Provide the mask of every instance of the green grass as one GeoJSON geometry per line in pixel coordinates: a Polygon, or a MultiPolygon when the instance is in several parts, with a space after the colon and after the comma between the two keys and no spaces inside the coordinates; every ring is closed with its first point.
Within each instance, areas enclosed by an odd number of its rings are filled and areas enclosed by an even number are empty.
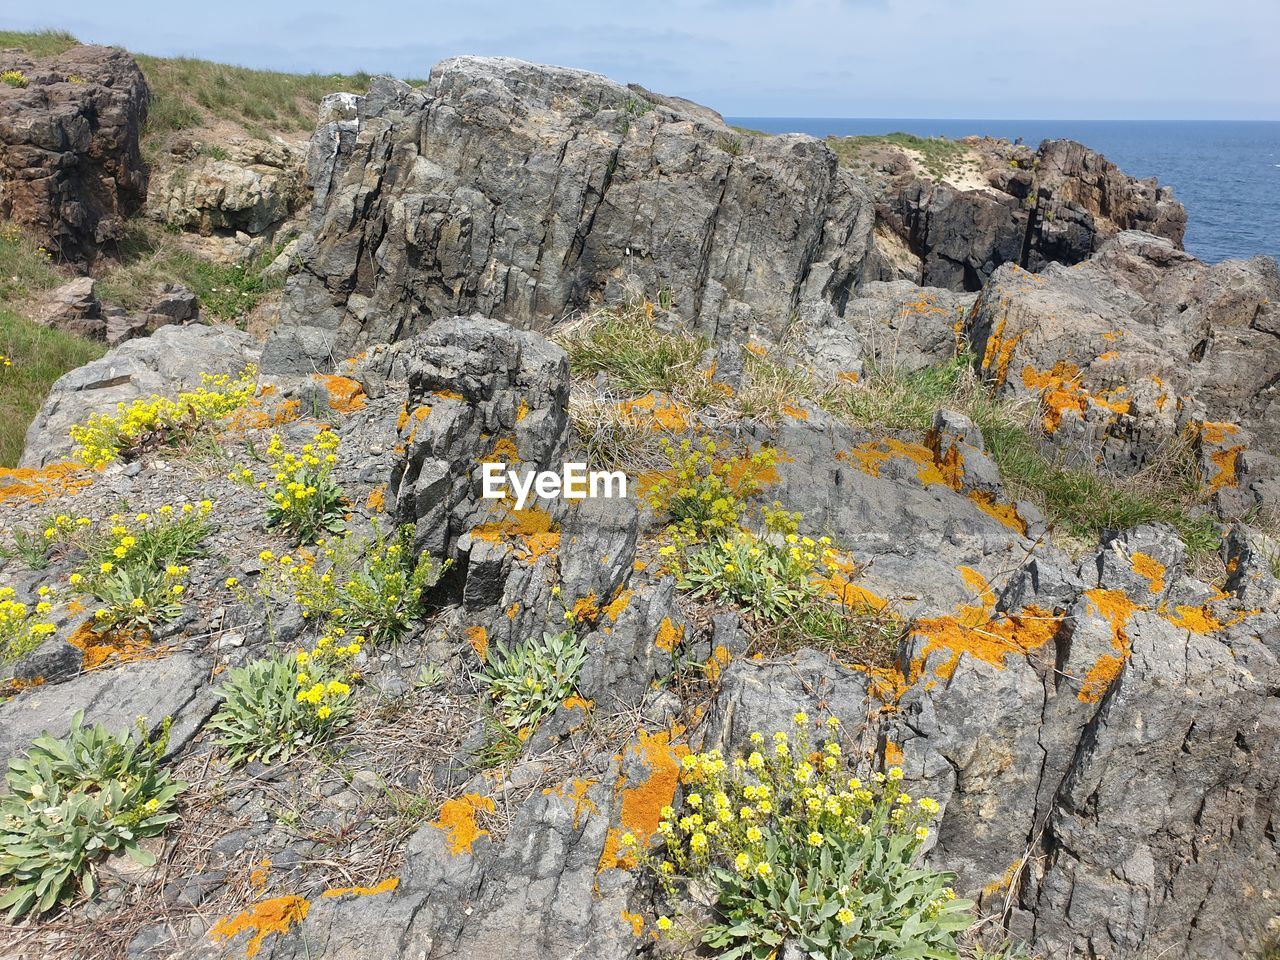
{"type": "Polygon", "coordinates": [[[260,275],[279,253],[280,247],[267,248],[256,261],[246,266],[215,263],[188,250],[170,233],[150,223],[135,221],[130,224],[127,237],[121,246],[121,263],[107,270],[98,286],[98,294],[103,300],[130,310],[142,307],[155,295],[156,288],[167,282],[179,282],[190,288],[198,297],[202,316],[226,322],[234,322],[252,310],[271,287],[260,275]]]}
{"type": "Polygon", "coordinates": [[[45,30],[33,32],[0,31],[0,49],[17,49],[32,57],[56,56],[79,43],[69,32],[58,30],[45,30]]]}
{"type": "Polygon", "coordinates": [[[0,466],[13,466],[23,450],[25,430],[44,400],[52,383],[65,372],[99,357],[106,351],[103,345],[38,325],[6,307],[0,306],[0,353],[10,360],[8,365],[0,364],[0,408],[6,412],[0,427],[0,466]]]}
{"type": "Polygon", "coordinates": [[[580,376],[602,372],[624,389],[633,392],[670,391],[695,369],[708,344],[704,338],[681,331],[663,331],[653,317],[661,310],[646,300],[638,300],[591,315],[581,325],[565,331],[559,339],[567,351],[573,373],[580,376]]]}
{"type": "Polygon", "coordinates": [[[968,155],[969,150],[964,144],[942,138],[925,138],[902,132],[896,132],[884,135],[849,137],[828,137],[827,142],[843,164],[858,159],[869,146],[889,145],[912,150],[920,153],[925,169],[936,178],[943,177],[968,155]]]}

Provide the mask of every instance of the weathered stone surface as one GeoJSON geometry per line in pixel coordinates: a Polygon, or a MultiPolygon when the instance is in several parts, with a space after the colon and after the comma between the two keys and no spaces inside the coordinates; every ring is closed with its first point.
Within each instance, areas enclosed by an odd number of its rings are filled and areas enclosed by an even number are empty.
{"type": "Polygon", "coordinates": [[[267,233],[287,219],[303,200],[304,150],[298,145],[276,138],[271,141],[234,139],[218,143],[215,154],[199,146],[184,145],[179,161],[152,179],[147,199],[147,214],[162,223],[206,235],[215,233],[232,234],[240,232],[253,236],[267,233]]]}
{"type": "Polygon", "coordinates": [[[35,60],[14,52],[6,56],[5,67],[25,74],[27,86],[0,85],[0,217],[21,223],[35,232],[58,259],[85,264],[123,237],[124,219],[140,208],[146,195],[147,177],[139,149],[140,132],[146,118],[149,90],[135,60],[121,49],[78,45],[57,56],[35,60]]]}
{"type": "Polygon", "coordinates": [[[86,420],[93,413],[114,411],[119,402],[127,403],[154,393],[171,395],[200,386],[200,374],[237,373],[258,359],[258,345],[246,334],[229,327],[196,325],[188,326],[167,325],[149,337],[131,340],[102,357],[64,375],[56,382],[28,430],[21,466],[40,467],[70,454],[69,427],[86,420]]]}
{"type": "MultiPolygon", "coordinates": [[[[1108,242],[1094,257],[1075,267],[1051,266],[1037,276],[1007,265],[995,273],[970,314],[967,329],[985,377],[1005,394],[1042,398],[1045,438],[1066,456],[1092,462],[1098,456],[1115,469],[1130,470],[1146,462],[1189,425],[1226,451],[1240,444],[1228,436],[1244,426],[1264,453],[1280,451],[1280,338],[1280,274],[1271,258],[1204,265],[1165,240],[1129,231],[1108,242]],[[1204,421],[1228,423],[1206,429],[1204,421]]],[[[1236,486],[1234,453],[1229,464],[1219,464],[1205,480],[1213,486],[1236,486]],[[1231,475],[1215,478],[1225,466],[1231,475]]]]}
{"type": "Polygon", "coordinates": [[[1045,140],[1037,150],[999,140],[967,138],[956,143],[957,155],[948,161],[945,171],[929,170],[923,156],[908,146],[874,141],[841,150],[849,166],[868,181],[877,200],[877,248],[881,255],[881,276],[887,279],[902,277],[924,285],[978,291],[999,266],[1011,263],[1036,272],[1053,262],[1073,264],[1087,258],[1108,239],[1123,230],[1144,230],[1181,246],[1187,215],[1169,187],[1160,187],[1154,179],[1134,180],[1100,154],[1072,140],[1045,140]]]}
{"type": "Polygon", "coordinates": [[[301,263],[288,282],[282,307],[283,328],[311,325],[329,333],[335,354],[346,355],[369,343],[409,337],[440,317],[473,310],[523,326],[543,324],[631,283],[649,291],[670,290],[679,313],[703,331],[724,336],[757,328],[777,334],[802,299],[817,298],[841,305],[864,272],[872,214],[864,192],[824,145],[806,136],[743,137],[703,110],[687,112],[677,100],[655,101],[597,75],[511,60],[463,57],[441,62],[423,89],[378,79],[364,98],[338,103],[319,131],[308,166],[318,202],[312,216],[314,240],[299,246],[301,263]]]}
{"type": "Polygon", "coordinates": [[[80,277],[53,290],[47,295],[38,315],[39,322],[47,326],[89,339],[105,339],[108,324],[95,291],[96,284],[92,277],[80,277]]]}

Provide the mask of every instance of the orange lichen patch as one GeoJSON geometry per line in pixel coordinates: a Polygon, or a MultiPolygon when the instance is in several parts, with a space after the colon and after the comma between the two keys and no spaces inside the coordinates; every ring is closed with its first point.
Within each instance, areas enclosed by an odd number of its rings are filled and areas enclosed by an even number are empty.
{"type": "Polygon", "coordinates": [[[883,612],[889,605],[889,601],[863,586],[852,582],[858,568],[852,561],[845,557],[838,557],[833,563],[835,568],[829,571],[828,576],[815,578],[814,582],[824,595],[828,596],[847,610],[856,611],[870,610],[877,613],[883,612]]]}
{"type": "Polygon", "coordinates": [[[256,893],[260,893],[267,884],[269,880],[271,869],[273,864],[271,858],[267,857],[262,860],[250,873],[249,880],[256,893]]]}
{"type": "Polygon", "coordinates": [[[1051,370],[1041,371],[1030,365],[1024,366],[1021,377],[1024,386],[1029,390],[1038,392],[1044,409],[1042,421],[1045,430],[1050,433],[1056,432],[1065,414],[1072,411],[1082,419],[1088,408],[1089,394],[1080,383],[1080,371],[1076,365],[1066,361],[1058,361],[1051,370]]]}
{"type": "Polygon", "coordinates": [[[565,699],[562,704],[565,708],[572,709],[580,709],[584,711],[589,711],[594,705],[594,701],[589,699],[584,698],[579,695],[575,694],[565,699]]]}
{"type": "Polygon", "coordinates": [[[884,762],[886,766],[901,766],[903,762],[904,756],[902,749],[898,744],[892,741],[886,741],[884,748],[884,762]]]}
{"type": "Polygon", "coordinates": [[[470,853],[475,842],[482,837],[489,836],[489,831],[480,828],[477,823],[477,813],[493,813],[495,809],[494,800],[472,792],[461,797],[447,801],[443,804],[438,821],[433,821],[431,825],[448,833],[446,842],[451,855],[457,856],[463,853],[470,853]]]}
{"type": "Polygon", "coordinates": [[[988,376],[998,387],[1006,381],[1015,348],[1022,337],[1021,333],[1006,340],[1004,333],[1008,317],[1002,316],[988,340],[985,347],[982,365],[988,376]]]}
{"type": "Polygon", "coordinates": [[[1099,615],[1107,621],[1111,629],[1111,642],[1115,652],[1101,655],[1085,676],[1077,696],[1082,703],[1097,703],[1118,676],[1130,654],[1130,643],[1125,628],[1129,619],[1135,611],[1146,608],[1132,602],[1122,590],[1097,589],[1088,590],[1084,595],[1099,615]]]}
{"type": "Polygon", "coordinates": [[[1012,504],[1000,504],[992,494],[982,491],[973,491],[967,497],[981,510],[994,518],[1007,527],[1025,536],[1028,528],[1026,521],[1012,504]]]}
{"type": "Polygon", "coordinates": [[[858,371],[839,371],[836,375],[836,380],[842,382],[853,384],[858,383],[860,378],[858,371]]]}
{"type": "Polygon", "coordinates": [[[1237,445],[1212,452],[1209,458],[1216,468],[1216,472],[1209,482],[1209,489],[1214,492],[1224,488],[1237,486],[1239,481],[1239,468],[1241,455],[1245,449],[1243,445],[1237,445]]]}
{"type": "Polygon", "coordinates": [[[366,509],[375,513],[381,513],[385,508],[385,502],[386,484],[381,484],[373,488],[368,497],[366,503],[366,509]]]}
{"type": "Polygon", "coordinates": [[[1107,351],[1097,356],[1096,360],[1103,362],[1110,362],[1119,358],[1119,353],[1116,351],[1107,351]]]}
{"type": "Polygon", "coordinates": [[[935,452],[935,462],[944,482],[947,486],[956,491],[960,491],[963,485],[964,467],[963,454],[956,443],[950,444],[945,451],[938,455],[938,442],[936,436],[930,440],[930,448],[935,452]]]}
{"type": "Polygon", "coordinates": [[[1124,330],[1107,331],[1101,334],[1102,339],[1109,342],[1114,342],[1120,339],[1125,335],[1124,330]]]}
{"type": "Polygon", "coordinates": [[[329,407],[341,413],[351,413],[366,407],[366,398],[363,388],[357,380],[333,374],[322,375],[318,374],[312,376],[327,390],[329,407]]]}
{"type": "Polygon", "coordinates": [[[916,620],[911,635],[926,638],[927,642],[922,652],[923,660],[936,651],[948,651],[952,656],[934,671],[941,678],[950,679],[962,655],[967,654],[1002,669],[1007,656],[1011,654],[1026,656],[1029,652],[1046,644],[1054,637],[1062,623],[1062,619],[1035,605],[1030,605],[1018,613],[1006,615],[978,626],[968,626],[952,615],[916,620]]]}
{"type": "Polygon", "coordinates": [[[670,731],[648,732],[640,729],[636,742],[628,747],[632,755],[641,760],[649,772],[646,778],[632,784],[625,775],[619,777],[617,790],[620,797],[620,826],[609,830],[597,871],[613,868],[630,868],[635,861],[622,850],[621,838],[626,832],[632,833],[642,846],[648,846],[657,831],[662,808],[673,802],[679,783],[679,760],[689,752],[687,745],[671,743],[672,739],[683,731],[677,728],[670,731]]]}
{"type": "Polygon", "coordinates": [[[989,898],[1009,888],[1013,883],[1021,869],[1022,865],[1022,860],[1016,860],[1006,868],[1002,877],[983,887],[983,895],[989,898]]]}
{"type": "Polygon", "coordinates": [[[622,920],[631,926],[634,937],[641,937],[644,931],[645,921],[642,914],[630,912],[624,908],[621,912],[621,916],[622,920]]]}
{"type": "Polygon", "coordinates": [[[268,409],[264,409],[261,400],[274,393],[274,389],[263,388],[261,396],[250,401],[249,406],[236,409],[228,416],[226,430],[231,433],[244,433],[248,431],[278,427],[297,420],[301,414],[301,402],[296,399],[284,400],[268,409]]]}
{"type": "Polygon", "coordinates": [[[637,399],[623,401],[615,406],[621,417],[637,426],[649,430],[664,430],[674,432],[682,431],[688,427],[689,408],[659,394],[650,393],[637,399]]]}
{"type": "Polygon", "coordinates": [[[451,400],[459,402],[466,402],[464,395],[456,391],[446,389],[434,391],[434,396],[438,397],[445,400],[451,400]]]}
{"type": "MultiPolygon", "coordinates": [[[[579,828],[582,820],[588,815],[598,813],[598,806],[588,795],[588,791],[599,782],[595,779],[583,778],[576,778],[566,783],[559,784],[555,787],[544,788],[543,795],[552,795],[562,799],[573,801],[574,806],[573,817],[573,825],[575,829],[579,828]]],[[[567,699],[564,704],[569,705],[567,699]]]]}
{"type": "Polygon", "coordinates": [[[905,442],[895,438],[884,438],[867,442],[854,448],[847,454],[838,451],[836,459],[854,463],[865,473],[874,477],[879,477],[882,465],[895,456],[903,457],[917,464],[917,477],[923,485],[950,484],[934,459],[933,451],[921,444],[905,442]]]}
{"type": "Polygon", "coordinates": [[[630,589],[620,587],[616,592],[612,600],[604,606],[603,611],[610,621],[616,622],[629,604],[634,592],[630,589]]]}
{"type": "Polygon", "coordinates": [[[86,465],[77,462],[66,461],[52,464],[41,469],[21,468],[0,468],[0,502],[23,500],[33,504],[43,503],[48,499],[89,486],[93,479],[86,465]]]}
{"type": "Polygon", "coordinates": [[[578,599],[570,610],[575,621],[595,622],[599,617],[601,612],[594,592],[590,592],[587,596],[578,599]]]}
{"type": "Polygon", "coordinates": [[[645,561],[637,560],[633,564],[633,571],[642,572],[648,569],[648,565],[645,561]]]}
{"type": "Polygon", "coordinates": [[[495,543],[507,543],[516,547],[518,559],[532,563],[540,557],[558,550],[561,536],[549,514],[537,508],[527,508],[523,510],[512,510],[507,520],[480,524],[470,531],[473,538],[495,543]]]}
{"type": "Polygon", "coordinates": [[[300,896],[288,895],[264,901],[233,917],[223,917],[212,927],[210,934],[215,940],[226,942],[243,933],[251,931],[252,935],[245,945],[245,956],[250,960],[258,954],[266,937],[273,934],[286,934],[293,925],[302,923],[309,911],[310,901],[300,896]]]}
{"type": "Polygon", "coordinates": [[[396,425],[398,433],[402,433],[411,422],[415,423],[414,433],[416,434],[416,426],[426,419],[431,414],[431,405],[421,405],[410,411],[406,405],[401,408],[396,425]]]}
{"type": "Polygon", "coordinates": [[[1206,605],[1199,606],[1187,605],[1175,605],[1175,615],[1171,616],[1166,615],[1166,619],[1171,623],[1194,633],[1203,634],[1215,632],[1222,629],[1225,625],[1215,617],[1206,605]]]}
{"type": "Polygon", "coordinates": [[[868,693],[888,708],[895,708],[898,703],[909,687],[907,679],[897,667],[881,667],[863,664],[855,664],[854,669],[866,675],[869,680],[868,693]]]}
{"type": "Polygon", "coordinates": [[[400,877],[390,877],[372,886],[356,886],[336,887],[325,890],[321,895],[322,898],[336,898],[350,895],[362,897],[392,892],[398,888],[400,881],[400,877]]]}
{"type": "Polygon", "coordinates": [[[0,682],[0,698],[14,696],[26,690],[40,687],[45,685],[46,681],[43,675],[38,675],[30,679],[11,677],[0,682]]]}
{"type": "Polygon", "coordinates": [[[522,398],[516,412],[516,422],[521,422],[528,416],[530,409],[526,400],[522,398]]]}
{"type": "Polygon", "coordinates": [[[669,617],[664,617],[659,626],[655,640],[655,647],[667,653],[673,653],[678,646],[683,641],[685,630],[684,626],[676,627],[669,617]]]}
{"type": "Polygon", "coordinates": [[[69,643],[83,652],[83,670],[91,671],[110,664],[121,664],[158,658],[168,652],[168,647],[154,647],[151,643],[149,634],[144,628],[133,631],[122,629],[109,630],[100,634],[93,630],[92,621],[87,621],[79,627],[67,638],[69,643]]]}
{"type": "Polygon", "coordinates": [[[967,566],[959,566],[958,569],[966,585],[973,594],[976,603],[963,605],[957,608],[957,617],[966,627],[979,627],[989,622],[997,599],[995,592],[985,577],[978,571],[967,566]]]}
{"type": "Polygon", "coordinates": [[[784,414],[796,419],[805,420],[809,420],[809,412],[802,407],[789,403],[784,403],[781,408],[784,414]]]}
{"type": "MultiPolygon", "coordinates": [[[[761,486],[773,485],[780,481],[780,476],[775,463],[760,464],[749,457],[738,457],[723,461],[722,465],[727,467],[724,478],[730,489],[736,492],[741,491],[749,480],[761,486]]],[[[772,452],[775,460],[790,462],[790,458],[783,453],[763,448],[761,452],[772,452]]]]}
{"type": "Polygon", "coordinates": [[[716,683],[732,660],[732,655],[726,647],[719,645],[714,650],[711,657],[704,662],[704,672],[707,679],[710,683],[716,683]]]}
{"type": "Polygon", "coordinates": [[[466,635],[469,642],[479,658],[483,662],[487,662],[487,652],[489,641],[486,627],[481,626],[472,626],[466,630],[466,635]]]}
{"type": "Polygon", "coordinates": [[[1200,426],[1200,432],[1203,439],[1207,442],[1213,444],[1221,444],[1227,442],[1228,437],[1234,436],[1239,430],[1239,425],[1228,422],[1204,421],[1200,426]]]}
{"type": "Polygon", "coordinates": [[[1164,578],[1166,570],[1165,566],[1147,554],[1139,552],[1134,552],[1131,557],[1131,562],[1134,572],[1143,577],[1149,581],[1149,592],[1157,594],[1163,591],[1165,585],[1164,578]]]}
{"type": "Polygon", "coordinates": [[[506,617],[510,620],[514,620],[520,609],[521,605],[519,601],[515,601],[511,605],[505,612],[506,617]]]}
{"type": "Polygon", "coordinates": [[[508,462],[520,459],[516,444],[513,438],[504,437],[498,440],[495,444],[489,455],[489,460],[495,462],[508,462]]]}
{"type": "Polygon", "coordinates": [[[751,342],[746,344],[745,345],[745,349],[754,355],[762,358],[767,356],[768,351],[766,347],[758,343],[751,342]]]}

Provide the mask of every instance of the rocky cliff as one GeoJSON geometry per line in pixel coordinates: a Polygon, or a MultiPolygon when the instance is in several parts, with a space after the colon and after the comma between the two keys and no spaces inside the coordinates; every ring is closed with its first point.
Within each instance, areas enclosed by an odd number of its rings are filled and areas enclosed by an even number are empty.
{"type": "MultiPolygon", "coordinates": [[[[0,926],[5,956],[454,958],[689,957],[743,941],[750,916],[767,916],[758,950],[796,958],[806,929],[850,910],[837,935],[869,957],[920,955],[920,931],[954,908],[961,937],[937,935],[937,957],[1212,958],[1262,955],[1280,873],[1273,825],[1280,814],[1280,542],[1276,537],[1276,264],[1264,258],[1206,266],[1179,249],[1181,207],[1074,146],[1053,142],[1003,176],[1032,206],[985,197],[1002,210],[956,259],[931,246],[910,254],[943,270],[929,288],[895,275],[884,193],[819,140],[739,134],[705,108],[584,73],[505,60],[444,61],[421,90],[390,80],[327,101],[305,165],[315,202],[268,342],[222,326],[164,326],[61,378],[29,432],[25,469],[0,472],[1,571],[28,631],[1,651],[0,760],[40,749],[39,735],[76,736],[73,718],[159,736],[155,762],[187,784],[136,859],[105,853],[48,909],[0,926]],[[760,906],[725,932],[733,876],[764,905],[770,876],[810,857],[821,872],[871,835],[872,823],[951,892],[884,910],[860,871],[817,883],[813,912],[760,906]],[[484,496],[480,463],[553,471],[568,460],[627,473],[629,497],[576,500],[541,495],[527,508],[484,496]],[[749,839],[778,802],[803,829],[794,848],[749,839]],[[1028,209],[1043,219],[1034,243],[995,256],[986,238],[1027,232],[1028,209]],[[752,786],[735,811],[707,785],[732,770],[752,786]],[[718,848],[711,821],[744,842],[704,872],[718,848]],[[755,786],[776,761],[787,774],[778,796],[755,786]],[[864,816],[871,786],[887,799],[879,819],[864,816]]],[[[216,192],[176,193],[166,210],[210,228],[257,201],[212,213],[216,192]]],[[[60,837],[42,801],[5,825],[33,823],[60,837]]]]}

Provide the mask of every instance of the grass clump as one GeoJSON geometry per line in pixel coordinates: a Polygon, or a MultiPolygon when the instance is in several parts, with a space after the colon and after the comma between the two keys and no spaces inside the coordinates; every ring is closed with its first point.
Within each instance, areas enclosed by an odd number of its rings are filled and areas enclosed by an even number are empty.
{"type": "Polygon", "coordinates": [[[597,312],[562,330],[559,341],[568,353],[574,375],[591,375],[603,372],[623,390],[639,393],[654,391],[670,391],[696,369],[708,343],[704,338],[679,329],[664,330],[658,321],[665,311],[647,298],[633,298],[615,307],[597,312]]]}
{"type": "Polygon", "coordinates": [[[103,856],[120,851],[147,867],[156,860],[139,846],[140,840],[160,835],[178,816],[171,809],[188,784],[172,779],[160,764],[168,743],[168,722],[157,740],[149,741],[142,732],[113,735],[100,726],[85,727],[78,712],[65,739],[40,736],[23,756],[9,760],[7,781],[10,792],[0,799],[0,891],[0,909],[8,909],[10,922],[29,913],[42,914],[82,893],[91,897],[97,889],[91,865],[103,856]]]}
{"type": "Polygon", "coordinates": [[[29,32],[0,30],[0,49],[15,49],[33,57],[55,56],[79,44],[75,37],[68,32],[60,30],[45,30],[29,32]]]}
{"type": "Polygon", "coordinates": [[[645,856],[631,833],[622,838],[625,851],[648,866],[673,906],[689,898],[710,910],[710,922],[700,922],[694,910],[682,922],[660,915],[654,925],[666,935],[695,935],[720,957],[766,960],[788,945],[804,955],[843,960],[877,956],[959,958],[957,935],[975,923],[971,902],[957,898],[950,886],[954,876],[922,864],[925,844],[940,806],[929,797],[914,800],[901,789],[902,771],[895,767],[862,781],[838,743],[839,722],[831,716],[818,728],[820,743],[810,743],[814,728],[805,712],[795,713],[791,731],[751,734],[749,751],[728,761],[718,749],[681,759],[682,804],[663,808],[658,830],[665,842],[665,860],[645,856]]]}
{"type": "Polygon", "coordinates": [[[826,141],[841,163],[848,163],[858,159],[868,148],[887,145],[911,150],[918,155],[923,166],[930,175],[940,179],[954,171],[970,153],[966,145],[940,137],[926,138],[903,132],[894,132],[883,135],[844,137],[829,136],[826,141]]]}

